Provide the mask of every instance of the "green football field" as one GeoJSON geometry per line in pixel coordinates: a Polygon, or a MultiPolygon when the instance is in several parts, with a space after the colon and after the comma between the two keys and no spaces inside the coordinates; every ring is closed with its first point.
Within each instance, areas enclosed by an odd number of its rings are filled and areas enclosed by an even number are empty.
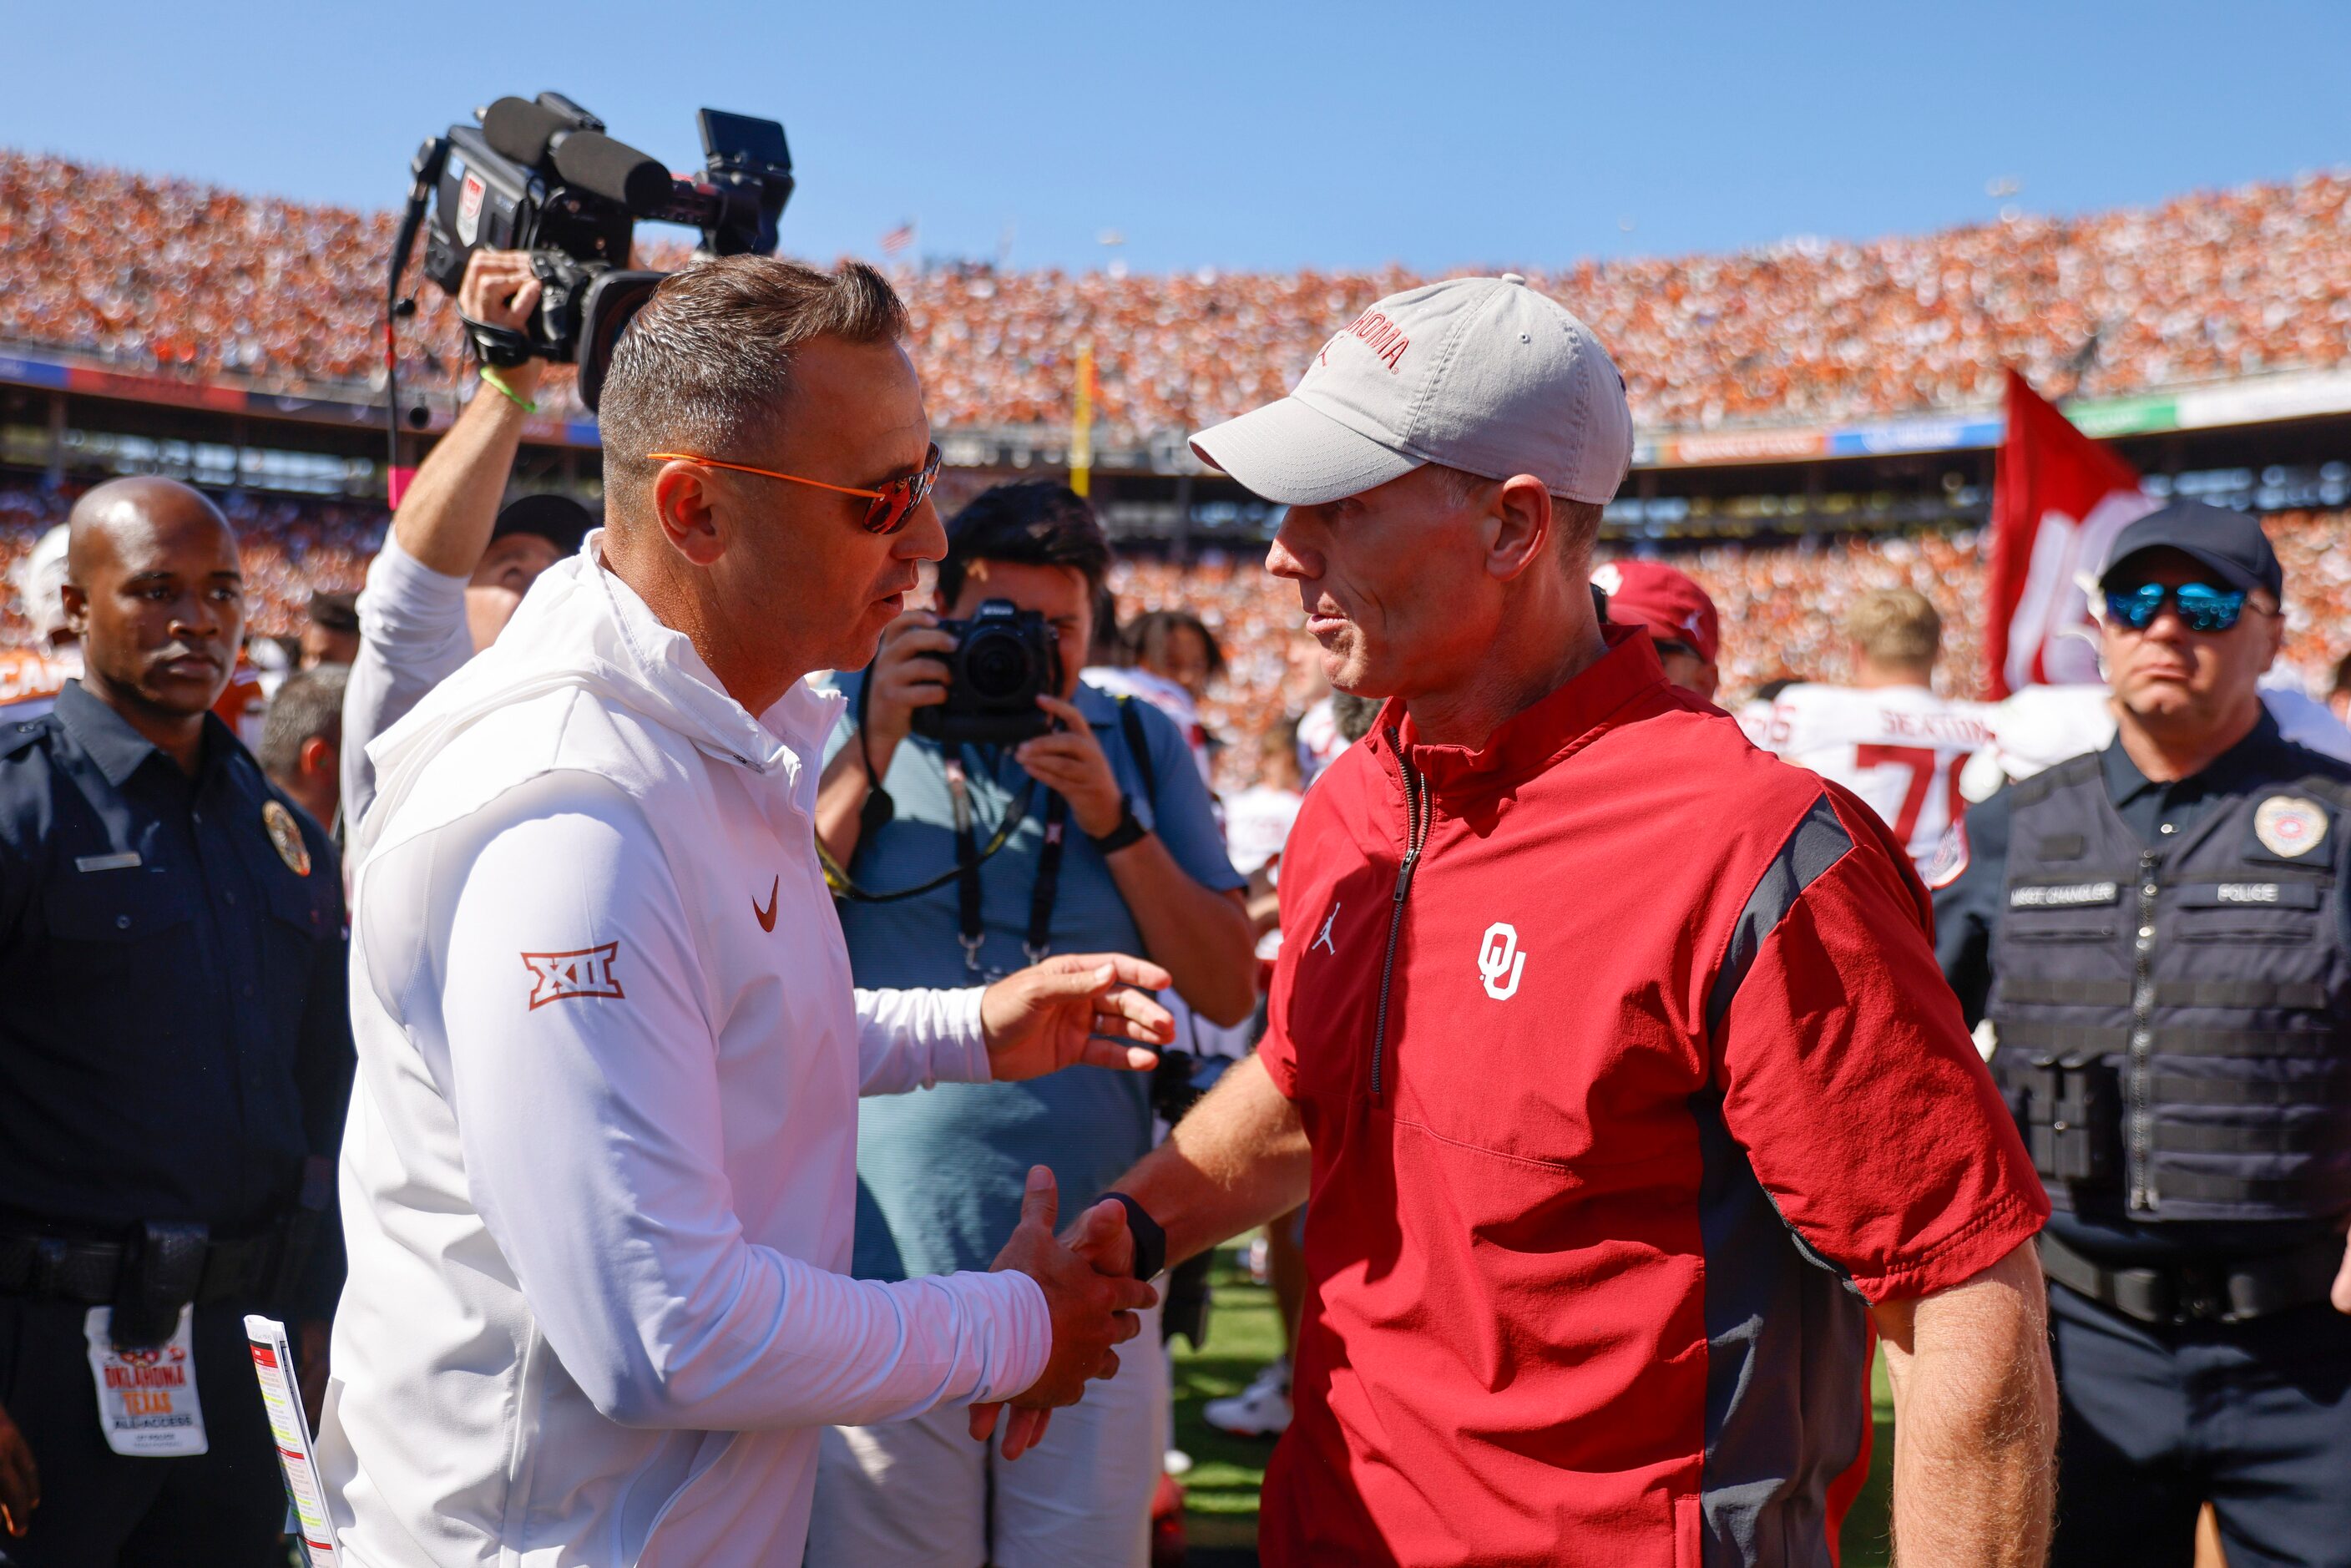
{"type": "MultiPolygon", "coordinates": [[[[1196,1466],[1186,1479],[1190,1568],[1239,1568],[1253,1563],[1259,1490],[1271,1441],[1229,1437],[1207,1427],[1200,1416],[1203,1402],[1238,1391],[1280,1351],[1280,1335],[1270,1291],[1252,1283],[1233,1249],[1218,1252],[1207,1344],[1198,1352],[1178,1340],[1175,1360],[1177,1446],[1192,1456],[1196,1466]]],[[[1888,1508],[1892,1448],[1892,1407],[1881,1364],[1873,1374],[1873,1396],[1876,1427],[1871,1479],[1846,1521],[1842,1562],[1849,1568],[1881,1568],[1888,1563],[1888,1508]]]]}

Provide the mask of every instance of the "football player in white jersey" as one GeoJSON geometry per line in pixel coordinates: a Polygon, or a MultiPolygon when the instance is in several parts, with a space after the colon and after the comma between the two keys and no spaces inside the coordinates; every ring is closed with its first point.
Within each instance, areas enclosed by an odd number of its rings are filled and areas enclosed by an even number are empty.
{"type": "Polygon", "coordinates": [[[1990,736],[1980,706],[1941,698],[1930,687],[1931,674],[1939,653],[1941,619],[1926,597],[1907,588],[1865,592],[1850,610],[1844,628],[1853,648],[1855,684],[1851,688],[1808,683],[1792,685],[1779,694],[1762,744],[1779,755],[1850,789],[1891,826],[1921,868],[1928,862],[1949,825],[1964,809],[1959,777],[1968,758],[1990,736]]]}

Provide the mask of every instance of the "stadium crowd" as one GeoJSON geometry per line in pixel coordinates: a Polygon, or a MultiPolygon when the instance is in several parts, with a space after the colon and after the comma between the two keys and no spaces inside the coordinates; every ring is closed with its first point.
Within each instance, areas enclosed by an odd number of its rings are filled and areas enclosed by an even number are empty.
{"type": "MultiPolygon", "coordinates": [[[[1529,277],[1587,319],[1625,370],[1635,417],[1652,427],[1876,415],[1991,401],[2007,363],[2051,390],[2095,395],[2351,361],[2351,174],[2330,172],[2073,218],[2019,214],[1990,224],[1865,242],[1794,239],[1731,255],[1590,261],[1529,277]]],[[[214,187],[0,150],[0,340],[80,350],[134,364],[204,374],[232,371],[281,389],[376,376],[381,274],[395,217],[248,195],[214,187]]],[[[933,416],[942,426],[1055,424],[1066,420],[1078,343],[1091,341],[1098,362],[1099,417],[1115,435],[1199,428],[1285,391],[1298,370],[1296,345],[1328,336],[1374,298],[1418,281],[1407,272],[1126,276],[1014,271],[967,264],[902,269],[893,279],[906,299],[933,416]]],[[[465,365],[450,300],[427,287],[403,338],[414,385],[454,386],[465,365]]],[[[673,240],[645,249],[651,265],[675,266],[684,254],[673,240]]]]}

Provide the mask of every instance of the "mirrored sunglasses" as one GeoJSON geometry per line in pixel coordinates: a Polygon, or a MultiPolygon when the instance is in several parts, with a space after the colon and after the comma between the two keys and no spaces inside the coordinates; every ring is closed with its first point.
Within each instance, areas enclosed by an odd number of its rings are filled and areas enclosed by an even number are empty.
{"type": "Polygon", "coordinates": [[[2153,582],[2125,590],[2106,590],[2105,596],[2108,616],[2133,630],[2142,632],[2153,623],[2168,602],[2174,607],[2181,622],[2189,631],[2201,633],[2225,632],[2235,626],[2248,600],[2247,591],[2221,588],[2209,583],[2192,582],[2175,586],[2153,582]]]}

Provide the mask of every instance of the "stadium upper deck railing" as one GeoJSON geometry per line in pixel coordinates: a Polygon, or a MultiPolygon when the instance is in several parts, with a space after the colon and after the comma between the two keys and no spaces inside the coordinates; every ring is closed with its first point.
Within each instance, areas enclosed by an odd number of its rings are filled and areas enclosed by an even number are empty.
{"type": "MultiPolygon", "coordinates": [[[[54,347],[0,341],[0,384],[314,423],[381,426],[381,390],[361,382],[266,380],[228,374],[199,377],[54,347]]],[[[1978,406],[1833,424],[1760,423],[1698,430],[1636,429],[1633,461],[1635,470],[1729,465],[1763,465],[1834,458],[1978,450],[1998,445],[2003,424],[1997,406],[1978,406]]],[[[2283,373],[2144,391],[2126,397],[2067,403],[2067,417],[2092,436],[2107,437],[2252,424],[2351,413],[2351,369],[2283,373]]],[[[943,457],[950,466],[993,468],[1061,467],[1066,461],[1071,434],[1066,426],[960,426],[937,433],[943,457]]],[[[1204,472],[1181,430],[1139,438],[1096,432],[1092,465],[1104,473],[1196,474],[1204,472]]],[[[526,441],[543,445],[594,448],[599,443],[593,417],[539,413],[526,423],[526,441]]],[[[461,402],[450,390],[428,390],[414,394],[431,432],[447,428],[461,402]]]]}

